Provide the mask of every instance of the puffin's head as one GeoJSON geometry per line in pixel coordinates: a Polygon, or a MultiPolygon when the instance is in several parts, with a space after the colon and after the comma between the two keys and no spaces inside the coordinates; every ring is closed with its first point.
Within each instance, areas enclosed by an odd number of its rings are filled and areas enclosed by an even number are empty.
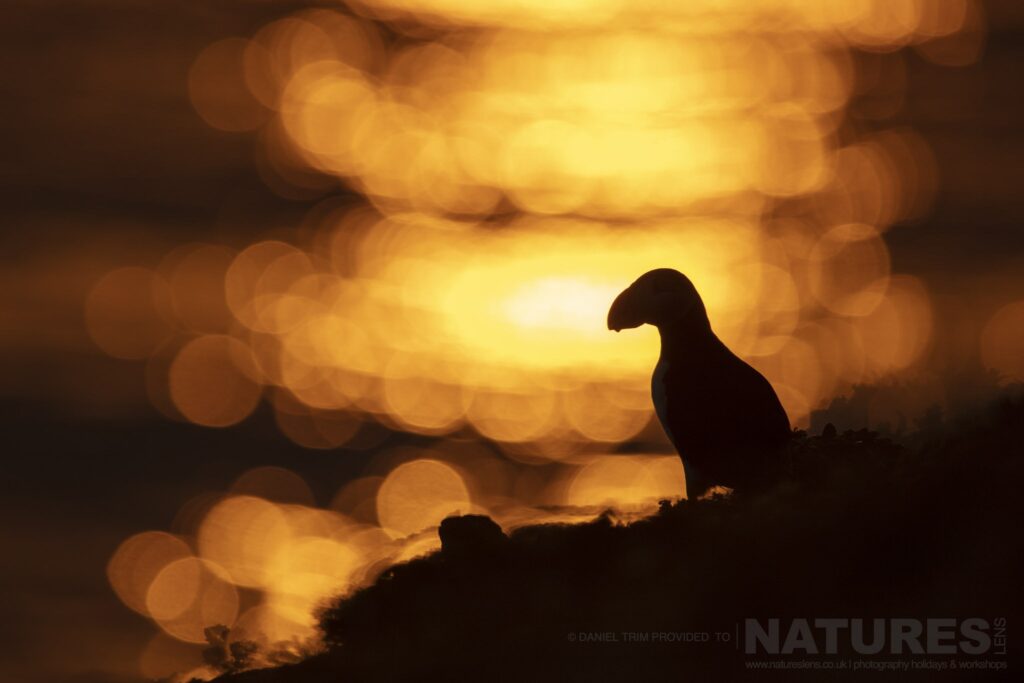
{"type": "Polygon", "coordinates": [[[703,303],[695,287],[685,275],[673,269],[661,268],[646,272],[617,297],[610,308],[607,320],[608,328],[617,332],[623,329],[636,328],[643,324],[649,324],[659,327],[683,320],[698,310],[706,321],[703,303]]]}

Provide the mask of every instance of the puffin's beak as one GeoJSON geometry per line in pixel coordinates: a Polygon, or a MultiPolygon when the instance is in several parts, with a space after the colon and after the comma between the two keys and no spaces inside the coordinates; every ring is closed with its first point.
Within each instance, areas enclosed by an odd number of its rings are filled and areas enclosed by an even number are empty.
{"type": "Polygon", "coordinates": [[[607,321],[608,329],[618,332],[623,329],[636,328],[645,323],[643,311],[638,301],[638,292],[631,286],[625,290],[616,297],[608,313],[607,321]]]}

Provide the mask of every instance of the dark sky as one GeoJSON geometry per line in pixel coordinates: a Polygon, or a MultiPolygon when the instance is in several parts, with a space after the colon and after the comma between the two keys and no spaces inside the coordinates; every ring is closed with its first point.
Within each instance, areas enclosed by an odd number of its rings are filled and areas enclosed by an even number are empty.
{"type": "MultiPolygon", "coordinates": [[[[285,465],[317,483],[320,504],[366,460],[359,452],[330,458],[296,447],[278,433],[264,410],[229,430],[211,430],[165,420],[146,406],[141,366],[105,358],[91,347],[81,323],[81,296],[91,281],[111,266],[140,262],[152,266],[169,246],[194,239],[238,243],[274,225],[294,223],[313,203],[280,199],[264,187],[253,167],[254,139],[210,130],[193,112],[185,93],[185,75],[195,54],[210,41],[230,35],[249,35],[268,21],[310,4],[277,0],[140,3],[133,0],[7,0],[0,35],[2,114],[0,170],[0,421],[4,442],[0,580],[6,619],[0,623],[0,667],[9,681],[66,681],[93,668],[127,672],[151,630],[146,621],[119,605],[106,585],[103,567],[117,543],[138,530],[169,528],[182,502],[205,491],[223,488],[244,469],[262,464],[285,465]]],[[[896,271],[918,274],[929,283],[938,309],[937,351],[950,363],[969,356],[978,325],[1001,305],[1024,297],[1024,126],[1024,95],[1019,82],[1024,58],[1024,8],[1014,0],[986,3],[990,26],[983,60],[966,68],[937,67],[907,52],[907,98],[904,107],[884,125],[909,124],[926,138],[937,159],[941,186],[933,211],[918,223],[893,227],[887,235],[896,271]]]]}

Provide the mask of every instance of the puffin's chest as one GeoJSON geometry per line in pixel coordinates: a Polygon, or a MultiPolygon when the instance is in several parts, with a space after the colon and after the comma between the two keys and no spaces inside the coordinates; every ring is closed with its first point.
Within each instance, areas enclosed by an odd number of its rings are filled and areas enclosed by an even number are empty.
{"type": "Polygon", "coordinates": [[[675,438],[670,429],[668,417],[667,390],[666,392],[665,378],[669,368],[669,363],[665,358],[660,358],[653,372],[651,383],[651,390],[653,402],[656,414],[659,420],[670,439],[674,441],[675,438]]]}
{"type": "Polygon", "coordinates": [[[651,383],[652,398],[656,414],[665,432],[676,447],[694,447],[695,439],[700,440],[702,435],[716,433],[716,439],[722,438],[721,430],[730,428],[734,421],[722,419],[729,411],[729,406],[720,400],[721,388],[712,379],[705,367],[681,364],[660,357],[653,373],[651,383]]]}

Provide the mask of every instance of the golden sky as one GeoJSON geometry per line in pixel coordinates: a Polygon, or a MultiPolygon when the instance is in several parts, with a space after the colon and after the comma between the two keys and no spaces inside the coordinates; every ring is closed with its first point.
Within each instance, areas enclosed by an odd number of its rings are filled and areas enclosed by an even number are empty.
{"type": "Polygon", "coordinates": [[[987,390],[986,369],[1005,382],[1024,380],[1024,251],[1015,165],[1021,151],[1018,35],[1024,16],[1012,2],[847,0],[809,8],[801,2],[448,2],[444,0],[372,0],[350,5],[227,1],[146,7],[131,2],[39,3],[10,2],[11,32],[4,38],[5,154],[0,160],[3,398],[16,447],[6,546],[26,548],[5,571],[22,587],[13,610],[25,623],[11,667],[27,680],[65,680],[69,672],[100,671],[127,679],[197,668],[203,626],[224,622],[270,641],[310,635],[316,600],[368,579],[378,567],[434,548],[429,527],[453,511],[488,513],[507,527],[540,520],[583,520],[611,502],[636,515],[682,488],[681,467],[653,418],[648,392],[658,341],[651,328],[610,334],[604,317],[614,296],[647,269],[673,266],[693,278],[721,339],[771,380],[796,427],[815,426],[815,413],[860,385],[901,386],[831,418],[852,427],[909,424],[934,404],[949,411],[987,390]],[[54,639],[71,644],[34,679],[26,674],[54,639]],[[58,617],[52,585],[74,594],[75,618],[58,617]]]}

